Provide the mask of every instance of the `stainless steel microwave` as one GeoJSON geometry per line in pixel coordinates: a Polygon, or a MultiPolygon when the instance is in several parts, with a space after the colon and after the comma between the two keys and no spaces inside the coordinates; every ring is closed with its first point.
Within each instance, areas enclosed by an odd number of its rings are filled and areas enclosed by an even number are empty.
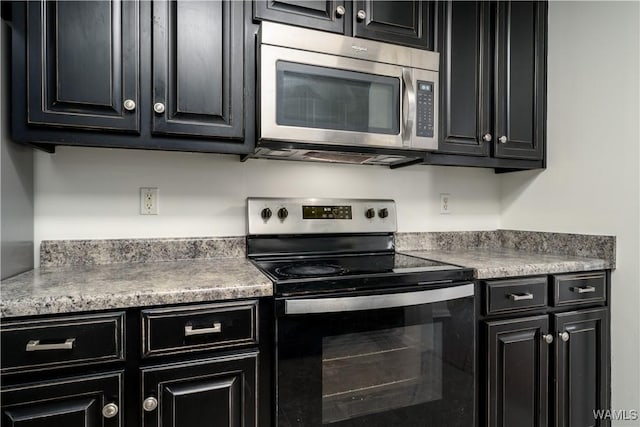
{"type": "MultiPolygon", "coordinates": [[[[350,153],[357,153],[361,147],[367,152],[383,149],[424,151],[437,149],[438,133],[438,80],[439,58],[438,53],[267,22],[262,22],[259,36],[259,121],[259,150],[263,141],[279,141],[290,142],[289,148],[321,147],[348,148],[350,153]]],[[[283,156],[296,150],[282,150],[283,156]]]]}

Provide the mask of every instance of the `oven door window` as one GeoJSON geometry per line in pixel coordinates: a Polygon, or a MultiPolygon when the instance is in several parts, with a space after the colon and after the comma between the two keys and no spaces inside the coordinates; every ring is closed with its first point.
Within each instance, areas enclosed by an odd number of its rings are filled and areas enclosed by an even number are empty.
{"type": "Polygon", "coordinates": [[[372,427],[446,425],[452,427],[467,427],[473,424],[474,380],[474,310],[473,298],[461,298],[454,300],[406,307],[354,312],[279,316],[278,321],[277,368],[278,427],[293,426],[326,426],[342,427],[361,426],[372,427]]]}
{"type": "Polygon", "coordinates": [[[370,414],[382,413],[395,409],[418,405],[442,399],[442,323],[432,323],[423,325],[415,325],[372,331],[324,337],[322,348],[322,423],[327,424],[350,419],[370,414]]]}
{"type": "Polygon", "coordinates": [[[400,105],[400,79],[398,78],[283,61],[277,61],[276,68],[277,81],[276,120],[278,125],[334,130],[398,135],[400,131],[399,123],[400,105]]]}

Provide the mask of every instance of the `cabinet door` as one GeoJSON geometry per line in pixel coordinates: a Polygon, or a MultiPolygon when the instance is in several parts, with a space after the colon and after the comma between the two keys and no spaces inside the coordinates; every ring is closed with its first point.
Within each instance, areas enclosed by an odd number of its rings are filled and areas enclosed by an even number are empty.
{"type": "Polygon", "coordinates": [[[138,112],[134,105],[138,99],[138,2],[112,0],[108,1],[32,1],[27,3],[28,119],[29,124],[53,125],[86,129],[138,131],[139,126],[138,112]],[[130,110],[125,109],[125,100],[132,101],[126,103],[130,110]]]}
{"type": "Polygon", "coordinates": [[[159,404],[155,409],[143,411],[143,427],[256,427],[257,353],[248,353],[238,356],[163,365],[142,369],[142,399],[155,398],[159,404]]]}
{"type": "Polygon", "coordinates": [[[542,337],[548,333],[548,316],[544,315],[510,320],[486,322],[487,356],[486,372],[487,378],[486,401],[486,427],[547,427],[547,412],[548,386],[547,388],[549,346],[542,337]]]}
{"type": "Polygon", "coordinates": [[[557,339],[555,366],[557,386],[557,395],[555,399],[555,418],[557,427],[580,427],[603,426],[608,425],[608,421],[595,419],[593,410],[609,409],[608,392],[608,332],[607,309],[602,308],[564,313],[554,315],[556,329],[559,334],[566,333],[565,339],[557,339]]]}
{"type": "Polygon", "coordinates": [[[115,372],[110,374],[81,377],[76,377],[63,380],[36,383],[5,388],[1,391],[2,403],[2,427],[9,427],[118,427],[123,425],[122,398],[122,372],[115,372]]]}
{"type": "Polygon", "coordinates": [[[354,36],[391,43],[405,45],[422,49],[433,50],[433,12],[434,6],[432,1],[403,1],[359,0],[354,3],[354,36]]]}
{"type": "Polygon", "coordinates": [[[494,156],[500,158],[543,159],[543,154],[546,126],[546,35],[547,3],[540,1],[515,1],[511,2],[498,2],[496,8],[496,24],[495,35],[496,39],[495,102],[495,117],[494,156]]]}
{"type": "Polygon", "coordinates": [[[180,0],[176,1],[154,0],[153,5],[153,87],[154,105],[152,129],[155,133],[230,138],[242,138],[244,123],[244,72],[243,67],[244,37],[243,33],[244,5],[239,1],[202,1],[180,0]]]}
{"type": "Polygon", "coordinates": [[[438,50],[440,54],[440,132],[439,151],[444,152],[488,156],[490,151],[490,143],[483,140],[484,134],[490,139],[492,131],[490,111],[492,107],[490,89],[491,75],[490,10],[488,2],[470,2],[449,1],[438,4],[438,50]]]}
{"type": "Polygon", "coordinates": [[[339,0],[256,0],[254,4],[254,17],[259,20],[267,20],[314,29],[343,34],[346,32],[350,14],[351,2],[347,2],[339,0]],[[344,14],[340,14],[339,11],[344,11],[344,14]]]}

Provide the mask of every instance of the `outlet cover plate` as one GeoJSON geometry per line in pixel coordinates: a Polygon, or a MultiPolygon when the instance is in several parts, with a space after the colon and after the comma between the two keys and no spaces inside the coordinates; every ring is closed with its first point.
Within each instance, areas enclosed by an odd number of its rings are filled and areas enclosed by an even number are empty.
{"type": "Polygon", "coordinates": [[[140,215],[158,215],[159,211],[159,197],[158,188],[144,187],[140,189],[140,215]]]}

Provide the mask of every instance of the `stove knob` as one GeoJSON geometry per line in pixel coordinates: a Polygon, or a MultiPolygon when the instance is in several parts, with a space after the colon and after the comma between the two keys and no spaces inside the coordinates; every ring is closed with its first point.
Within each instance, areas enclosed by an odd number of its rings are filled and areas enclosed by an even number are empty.
{"type": "Polygon", "coordinates": [[[370,208],[365,211],[365,216],[370,219],[375,217],[375,210],[372,208],[370,208]]]}
{"type": "Polygon", "coordinates": [[[277,213],[278,218],[282,221],[287,218],[288,214],[288,210],[287,209],[283,207],[284,208],[280,208],[277,213]]]}
{"type": "Polygon", "coordinates": [[[264,208],[261,212],[261,215],[262,219],[266,221],[270,219],[272,215],[272,211],[268,208],[264,208]]]}
{"type": "Polygon", "coordinates": [[[389,214],[387,208],[383,208],[378,211],[378,216],[381,218],[387,218],[389,214]]]}

